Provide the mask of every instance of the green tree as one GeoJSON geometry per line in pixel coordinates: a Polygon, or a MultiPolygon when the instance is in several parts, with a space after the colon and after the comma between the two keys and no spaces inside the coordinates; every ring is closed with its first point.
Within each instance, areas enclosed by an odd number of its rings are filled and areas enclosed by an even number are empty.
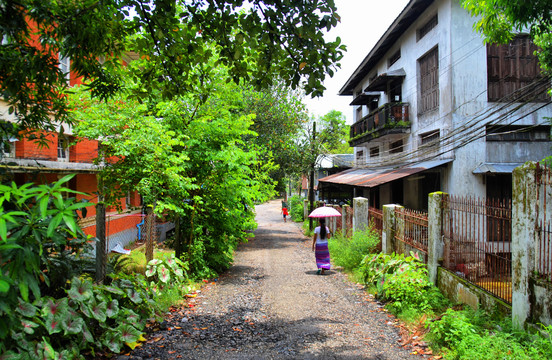
{"type": "Polygon", "coordinates": [[[300,135],[304,124],[308,121],[308,114],[302,100],[302,94],[287,87],[282,82],[263,90],[257,90],[253,88],[244,89],[243,115],[254,114],[252,129],[256,134],[248,139],[261,153],[261,159],[265,162],[273,162],[278,166],[269,174],[278,184],[277,192],[281,192],[285,189],[283,181],[286,175],[293,172],[295,156],[297,152],[295,139],[300,135]]]}
{"type": "Polygon", "coordinates": [[[352,148],[348,146],[349,130],[349,126],[346,125],[346,119],[342,112],[335,110],[331,110],[325,115],[319,118],[317,124],[319,131],[319,141],[324,152],[333,154],[352,153],[352,148]]]}
{"type": "Polygon", "coordinates": [[[172,220],[180,219],[185,233],[183,246],[184,258],[189,261],[192,271],[201,276],[209,276],[229,266],[234,248],[239,242],[247,239],[247,231],[254,227],[253,203],[265,200],[272,195],[273,184],[268,175],[273,165],[270,161],[259,161],[260,156],[254,143],[244,141],[256,134],[249,129],[253,122],[253,115],[245,116],[236,110],[236,106],[241,106],[243,95],[235,83],[225,83],[225,72],[220,70],[220,77],[209,79],[213,86],[209,97],[199,102],[194,96],[176,98],[170,101],[158,99],[157,103],[145,102],[141,104],[127,96],[104,102],[93,99],[86,92],[78,93],[78,87],[70,97],[72,105],[76,107],[75,117],[81,119],[75,130],[79,136],[102,139],[99,163],[104,163],[101,175],[104,180],[106,200],[113,202],[128,190],[138,190],[148,205],[155,204],[155,212],[160,215],[165,214],[172,220]]]}
{"type": "Polygon", "coordinates": [[[521,32],[529,30],[532,36],[534,43],[540,47],[538,54],[541,67],[546,71],[550,72],[552,69],[552,3],[548,0],[535,0],[531,1],[519,0],[463,0],[462,5],[466,9],[474,16],[479,17],[473,27],[484,35],[487,42],[500,43],[506,43],[510,41],[517,32],[521,32]]]}
{"type": "Polygon", "coordinates": [[[144,98],[153,94],[168,99],[187,94],[199,85],[204,89],[197,96],[205,96],[210,86],[207,80],[220,63],[228,68],[228,79],[238,82],[242,79],[259,87],[266,87],[276,78],[281,78],[286,85],[294,87],[302,86],[308,94],[321,95],[324,89],[322,82],[326,74],[332,75],[345,49],[338,38],[334,41],[324,41],[324,33],[336,25],[339,20],[333,0],[288,1],[236,0],[217,1],[199,0],[180,1],[158,0],[151,1],[131,0],[84,1],[6,0],[0,6],[0,91],[20,127],[16,130],[7,125],[2,129],[15,133],[19,130],[44,129],[54,131],[60,122],[70,122],[66,98],[59,95],[67,86],[66,76],[59,67],[59,56],[71,58],[71,70],[85,82],[92,95],[104,99],[112,96],[123,87],[121,71],[122,60],[136,59],[128,68],[136,85],[133,89],[136,95],[144,98]],[[216,63],[210,61],[216,53],[216,63]]]}

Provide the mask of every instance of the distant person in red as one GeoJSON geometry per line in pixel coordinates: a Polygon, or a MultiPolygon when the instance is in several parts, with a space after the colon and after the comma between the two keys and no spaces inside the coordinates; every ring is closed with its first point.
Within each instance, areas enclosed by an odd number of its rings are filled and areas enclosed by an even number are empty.
{"type": "Polygon", "coordinates": [[[289,215],[288,210],[286,207],[282,207],[282,211],[284,222],[287,222],[286,217],[289,215]]]}

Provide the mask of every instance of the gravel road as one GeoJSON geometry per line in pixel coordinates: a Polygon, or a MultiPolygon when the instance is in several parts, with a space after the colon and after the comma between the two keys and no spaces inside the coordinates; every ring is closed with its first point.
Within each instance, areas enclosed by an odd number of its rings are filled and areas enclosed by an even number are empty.
{"type": "Polygon", "coordinates": [[[217,280],[206,285],[190,303],[191,307],[178,310],[169,315],[159,330],[148,335],[148,341],[130,354],[118,356],[118,359],[148,360],[153,359],[376,359],[421,359],[420,355],[412,355],[409,349],[401,347],[398,322],[364,292],[361,286],[348,281],[345,275],[333,269],[324,275],[317,275],[314,255],[311,249],[311,240],[302,235],[299,225],[289,221],[285,224],[280,214],[280,201],[272,201],[256,207],[258,228],[255,232],[255,238],[239,247],[232,268],[217,280]]]}

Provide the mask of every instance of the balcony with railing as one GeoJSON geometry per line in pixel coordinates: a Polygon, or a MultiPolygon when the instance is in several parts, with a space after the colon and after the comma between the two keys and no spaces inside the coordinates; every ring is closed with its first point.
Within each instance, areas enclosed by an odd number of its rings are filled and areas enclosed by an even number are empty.
{"type": "Polygon", "coordinates": [[[411,125],[409,119],[409,103],[389,103],[382,106],[353,124],[350,129],[350,138],[349,142],[350,146],[356,146],[387,135],[394,134],[409,133],[411,125]]]}

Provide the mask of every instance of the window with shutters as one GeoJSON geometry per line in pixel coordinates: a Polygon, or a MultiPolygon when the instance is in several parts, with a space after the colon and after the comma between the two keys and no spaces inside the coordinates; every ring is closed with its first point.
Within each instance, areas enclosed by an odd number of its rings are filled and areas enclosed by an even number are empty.
{"type": "Polygon", "coordinates": [[[379,155],[379,147],[373,147],[371,148],[370,149],[370,157],[373,158],[378,157],[379,155]]]}
{"type": "Polygon", "coordinates": [[[487,89],[488,101],[493,102],[525,101],[534,102],[540,102],[549,101],[549,97],[546,90],[547,86],[546,82],[540,74],[540,67],[537,56],[533,53],[538,49],[533,43],[529,35],[518,35],[508,44],[499,45],[493,44],[487,44],[487,79],[488,85],[487,89]]]}
{"type": "Polygon", "coordinates": [[[418,114],[424,114],[430,111],[437,110],[439,107],[439,74],[438,53],[438,49],[436,46],[435,48],[422,57],[418,60],[419,80],[418,114]]]}
{"type": "Polygon", "coordinates": [[[394,142],[389,145],[389,152],[392,154],[400,153],[403,151],[404,145],[403,141],[401,140],[394,142]]]}
{"type": "Polygon", "coordinates": [[[362,150],[356,152],[356,161],[357,165],[363,165],[365,164],[364,151],[362,150]]]}

